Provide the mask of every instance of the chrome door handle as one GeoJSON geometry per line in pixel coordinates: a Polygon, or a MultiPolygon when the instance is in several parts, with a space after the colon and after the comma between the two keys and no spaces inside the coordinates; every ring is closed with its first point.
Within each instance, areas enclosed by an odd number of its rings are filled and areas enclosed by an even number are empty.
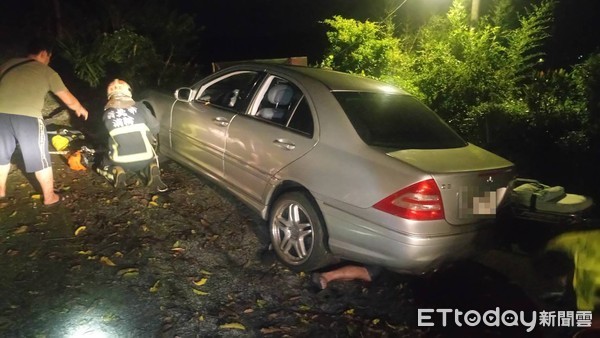
{"type": "Polygon", "coordinates": [[[272,142],[277,146],[283,148],[287,150],[291,150],[295,149],[296,145],[294,143],[281,139],[277,139],[272,142]]]}
{"type": "Polygon", "coordinates": [[[214,117],[212,121],[217,125],[224,127],[229,125],[229,120],[227,118],[221,117],[216,117],[215,119],[214,117]]]}

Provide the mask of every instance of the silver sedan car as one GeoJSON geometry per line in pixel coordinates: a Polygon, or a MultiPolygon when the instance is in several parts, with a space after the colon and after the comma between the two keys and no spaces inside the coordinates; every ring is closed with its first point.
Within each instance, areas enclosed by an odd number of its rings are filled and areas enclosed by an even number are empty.
{"type": "Polygon", "coordinates": [[[281,262],[296,271],[312,271],[342,259],[384,267],[398,272],[418,274],[434,270],[445,264],[471,255],[487,243],[495,220],[495,210],[502,199],[504,188],[514,176],[514,167],[511,162],[465,141],[425,105],[403,90],[372,79],[324,69],[263,63],[245,63],[219,71],[188,87],[178,88],[173,96],[151,91],[142,100],[160,120],[159,153],[217,182],[266,219],[273,248],[281,262]]]}

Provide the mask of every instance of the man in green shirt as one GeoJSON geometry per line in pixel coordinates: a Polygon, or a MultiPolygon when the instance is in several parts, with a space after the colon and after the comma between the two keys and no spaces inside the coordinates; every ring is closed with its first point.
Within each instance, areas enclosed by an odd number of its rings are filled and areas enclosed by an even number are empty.
{"type": "Polygon", "coordinates": [[[60,98],[67,107],[74,111],[77,116],[87,119],[89,113],[66,87],[58,74],[48,66],[52,55],[52,46],[48,41],[41,39],[35,39],[30,42],[27,52],[27,57],[11,59],[0,67],[0,199],[6,199],[6,186],[10,165],[10,161],[18,142],[23,158],[26,172],[34,172],[42,190],[44,205],[55,205],[61,201],[61,196],[55,193],[51,159],[49,154],[47,134],[42,115],[42,111],[46,94],[50,91],[60,98]]]}

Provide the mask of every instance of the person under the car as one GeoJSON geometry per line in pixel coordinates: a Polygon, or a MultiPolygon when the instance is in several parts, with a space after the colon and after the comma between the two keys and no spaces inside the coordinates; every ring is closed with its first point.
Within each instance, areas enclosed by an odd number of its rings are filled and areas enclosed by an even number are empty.
{"type": "Polygon", "coordinates": [[[117,188],[126,187],[127,172],[134,172],[145,178],[147,186],[160,192],[166,191],[169,187],[160,179],[160,171],[156,154],[153,146],[156,142],[156,136],[159,130],[159,123],[146,106],[133,100],[131,88],[127,82],[116,78],[107,86],[107,95],[108,101],[104,108],[103,121],[109,135],[108,142],[108,151],[96,171],[105,177],[117,188]]]}
{"type": "Polygon", "coordinates": [[[329,283],[335,281],[342,281],[361,280],[365,282],[371,282],[380,275],[383,270],[381,266],[352,264],[350,265],[346,265],[323,272],[314,272],[311,276],[311,282],[314,287],[321,290],[326,289],[329,283]]]}

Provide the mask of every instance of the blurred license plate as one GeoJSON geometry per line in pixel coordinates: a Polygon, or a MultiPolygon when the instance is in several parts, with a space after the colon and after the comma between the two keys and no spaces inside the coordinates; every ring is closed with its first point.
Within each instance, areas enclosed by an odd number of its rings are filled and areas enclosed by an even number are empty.
{"type": "Polygon", "coordinates": [[[502,200],[507,189],[503,187],[494,191],[486,191],[482,193],[481,192],[465,191],[461,194],[461,199],[460,216],[463,217],[471,215],[494,215],[498,206],[502,200]]]}

